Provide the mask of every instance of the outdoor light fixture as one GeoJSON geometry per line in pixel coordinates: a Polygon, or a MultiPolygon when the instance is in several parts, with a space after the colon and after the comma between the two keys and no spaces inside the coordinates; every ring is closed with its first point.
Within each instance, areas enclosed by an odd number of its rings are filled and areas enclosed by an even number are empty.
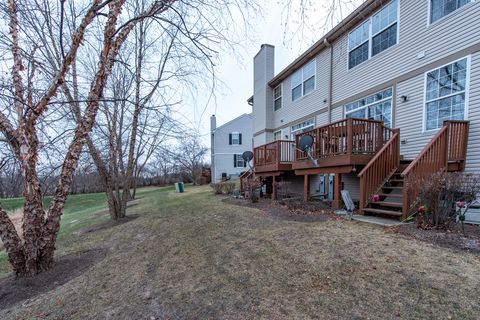
{"type": "Polygon", "coordinates": [[[399,98],[401,98],[402,102],[407,102],[408,101],[408,97],[405,95],[403,95],[399,98]]]}

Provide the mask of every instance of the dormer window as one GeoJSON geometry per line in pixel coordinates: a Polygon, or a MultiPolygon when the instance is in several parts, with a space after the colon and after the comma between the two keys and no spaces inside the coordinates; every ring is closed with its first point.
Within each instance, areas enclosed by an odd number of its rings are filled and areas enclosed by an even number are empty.
{"type": "Polygon", "coordinates": [[[363,23],[348,35],[349,56],[348,63],[350,69],[356,66],[372,57],[396,44],[397,44],[398,34],[398,0],[393,0],[386,6],[363,23]]]}
{"type": "Polygon", "coordinates": [[[315,59],[305,65],[300,69],[293,74],[291,78],[292,97],[292,101],[295,101],[308,94],[315,89],[315,84],[316,66],[315,59]]]}

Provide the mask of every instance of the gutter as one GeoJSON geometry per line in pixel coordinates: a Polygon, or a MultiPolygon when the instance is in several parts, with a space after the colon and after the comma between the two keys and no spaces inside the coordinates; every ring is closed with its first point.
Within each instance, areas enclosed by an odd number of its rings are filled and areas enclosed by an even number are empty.
{"type": "Polygon", "coordinates": [[[327,39],[327,43],[333,44],[334,41],[342,36],[354,27],[360,22],[364,20],[366,16],[367,16],[379,8],[384,4],[392,0],[367,0],[358,7],[358,8],[343,20],[324,36],[314,44],[276,76],[268,82],[268,85],[274,88],[289,76],[321,51],[326,48],[325,42],[327,39]]]}

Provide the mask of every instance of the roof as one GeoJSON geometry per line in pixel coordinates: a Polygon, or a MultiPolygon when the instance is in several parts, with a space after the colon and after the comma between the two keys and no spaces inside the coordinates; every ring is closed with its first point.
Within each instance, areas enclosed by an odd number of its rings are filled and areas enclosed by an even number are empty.
{"type": "Polygon", "coordinates": [[[239,116],[227,122],[220,126],[216,127],[215,131],[216,130],[217,130],[232,123],[233,122],[239,119],[247,116],[251,118],[252,118],[252,113],[248,114],[245,113],[245,114],[239,116]]]}
{"type": "Polygon", "coordinates": [[[271,87],[275,87],[303,65],[309,61],[324,49],[330,47],[331,43],[349,31],[368,16],[384,4],[392,0],[367,0],[358,7],[358,8],[343,20],[295,60],[272,79],[268,83],[271,87]]]}

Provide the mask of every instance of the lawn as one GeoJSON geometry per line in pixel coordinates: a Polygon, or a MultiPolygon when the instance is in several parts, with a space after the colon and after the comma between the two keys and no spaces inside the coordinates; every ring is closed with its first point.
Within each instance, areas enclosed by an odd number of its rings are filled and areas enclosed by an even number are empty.
{"type": "Polygon", "coordinates": [[[0,311],[0,319],[33,318],[61,319],[224,319],[304,319],[309,318],[332,319],[478,319],[480,300],[478,296],[480,285],[480,259],[478,255],[437,247],[390,232],[380,227],[356,222],[333,220],[318,222],[301,222],[280,218],[256,209],[226,204],[207,187],[187,187],[185,194],[175,194],[172,189],[148,189],[140,194],[141,200],[128,211],[140,217],[120,225],[87,233],[76,232],[82,228],[67,226],[66,222],[81,219],[92,221],[108,217],[97,213],[105,210],[100,197],[88,204],[88,196],[74,205],[72,196],[62,226],[62,236],[59,245],[59,256],[83,250],[102,248],[106,253],[104,258],[94,264],[85,272],[47,292],[0,311]]]}

